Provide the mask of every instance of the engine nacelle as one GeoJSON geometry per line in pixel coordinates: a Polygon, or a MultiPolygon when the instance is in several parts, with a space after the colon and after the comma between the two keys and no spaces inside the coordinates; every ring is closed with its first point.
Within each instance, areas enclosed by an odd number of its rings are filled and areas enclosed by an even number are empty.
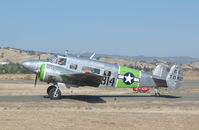
{"type": "Polygon", "coordinates": [[[63,77],[62,79],[61,74],[66,74],[66,69],[62,67],[54,65],[55,64],[51,65],[53,64],[44,63],[46,64],[42,64],[40,70],[40,81],[49,82],[47,83],[52,83],[63,82],[63,77]]]}

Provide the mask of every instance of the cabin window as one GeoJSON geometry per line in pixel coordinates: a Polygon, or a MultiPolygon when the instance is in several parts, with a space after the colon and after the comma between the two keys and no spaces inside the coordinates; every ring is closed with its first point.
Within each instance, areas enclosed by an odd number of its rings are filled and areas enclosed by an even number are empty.
{"type": "Polygon", "coordinates": [[[110,77],[111,75],[111,71],[109,71],[105,70],[104,72],[104,76],[106,76],[110,77]]]}
{"type": "Polygon", "coordinates": [[[100,74],[100,69],[93,68],[91,67],[83,66],[82,69],[83,72],[88,73],[100,74]]]}
{"type": "Polygon", "coordinates": [[[70,69],[76,70],[77,68],[77,64],[70,64],[70,69]]]}
{"type": "Polygon", "coordinates": [[[58,64],[61,65],[66,65],[66,59],[64,58],[59,58],[58,60],[58,64]]]}

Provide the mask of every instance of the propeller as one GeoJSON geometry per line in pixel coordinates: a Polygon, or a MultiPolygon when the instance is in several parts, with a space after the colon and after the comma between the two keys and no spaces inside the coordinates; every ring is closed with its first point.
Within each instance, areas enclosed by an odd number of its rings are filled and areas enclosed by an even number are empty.
{"type": "MultiPolygon", "coordinates": [[[[37,72],[36,75],[34,84],[34,88],[36,88],[37,81],[38,77],[38,74],[41,72],[37,72]]],[[[38,54],[38,58],[40,61],[40,54],[38,54]]]]}
{"type": "Polygon", "coordinates": [[[36,87],[38,77],[36,73],[35,81],[34,88],[36,87]]]}

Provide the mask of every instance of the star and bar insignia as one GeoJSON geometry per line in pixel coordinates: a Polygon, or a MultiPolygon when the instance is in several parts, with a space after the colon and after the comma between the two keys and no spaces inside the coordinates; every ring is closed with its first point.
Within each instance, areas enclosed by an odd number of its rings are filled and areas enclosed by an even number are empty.
{"type": "Polygon", "coordinates": [[[121,75],[118,75],[118,78],[123,80],[123,81],[126,85],[130,85],[134,83],[134,82],[138,82],[139,84],[140,80],[140,79],[135,77],[133,73],[129,72],[128,72],[123,75],[119,74],[121,75]]]}

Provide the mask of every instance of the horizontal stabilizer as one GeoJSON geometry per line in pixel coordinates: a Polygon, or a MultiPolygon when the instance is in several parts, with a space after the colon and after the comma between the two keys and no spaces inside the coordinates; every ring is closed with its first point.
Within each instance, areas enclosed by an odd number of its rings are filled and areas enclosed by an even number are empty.
{"type": "Polygon", "coordinates": [[[156,86],[167,87],[167,83],[165,79],[164,80],[162,79],[153,78],[154,82],[155,82],[156,86]]]}

